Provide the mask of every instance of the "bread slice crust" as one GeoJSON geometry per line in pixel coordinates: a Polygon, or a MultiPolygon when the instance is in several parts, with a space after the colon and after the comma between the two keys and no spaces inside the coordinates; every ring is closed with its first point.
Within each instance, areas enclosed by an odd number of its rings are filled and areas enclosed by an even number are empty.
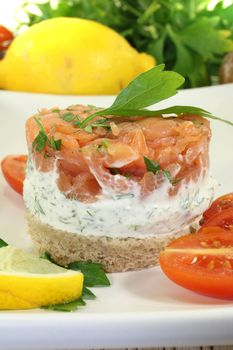
{"type": "Polygon", "coordinates": [[[39,220],[27,210],[26,217],[28,225],[28,231],[39,253],[48,252],[53,260],[62,266],[66,266],[70,263],[81,260],[97,262],[102,264],[106,272],[121,272],[131,270],[136,270],[150,267],[158,265],[159,254],[169,242],[175,238],[184,234],[184,232],[176,234],[166,235],[155,235],[154,237],[136,238],[128,237],[130,238],[115,238],[103,236],[84,235],[61,230],[55,228],[39,220]]]}

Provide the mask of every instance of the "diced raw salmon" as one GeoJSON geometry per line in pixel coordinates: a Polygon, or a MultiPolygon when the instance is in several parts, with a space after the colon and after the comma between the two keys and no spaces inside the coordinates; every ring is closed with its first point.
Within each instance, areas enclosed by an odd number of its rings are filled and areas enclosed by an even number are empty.
{"type": "Polygon", "coordinates": [[[113,117],[109,116],[111,120],[107,127],[98,126],[86,131],[73,122],[83,120],[89,115],[93,113],[93,107],[76,105],[63,110],[53,109],[44,109],[36,115],[29,118],[26,124],[26,132],[29,149],[39,171],[50,171],[56,163],[58,174],[58,188],[69,198],[73,198],[86,202],[95,201],[98,195],[105,191],[113,193],[129,193],[135,185],[139,186],[142,197],[146,196],[161,186],[167,179],[162,170],[169,172],[171,182],[170,194],[174,195],[182,182],[197,181],[200,177],[205,175],[208,168],[209,159],[208,155],[211,133],[208,120],[198,116],[182,116],[175,118],[152,117],[148,118],[136,117],[113,117]],[[49,139],[53,136],[54,140],[61,140],[61,149],[55,150],[47,143],[41,153],[35,150],[33,143],[40,130],[34,118],[37,118],[43,127],[49,139]],[[155,174],[145,168],[144,156],[159,164],[161,171],[155,174]],[[68,115],[68,120],[64,117],[68,115]]]}

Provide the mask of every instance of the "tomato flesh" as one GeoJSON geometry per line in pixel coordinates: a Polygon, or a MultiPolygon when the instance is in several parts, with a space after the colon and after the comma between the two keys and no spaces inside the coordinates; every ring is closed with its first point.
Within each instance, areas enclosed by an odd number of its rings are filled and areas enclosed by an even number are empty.
{"type": "Polygon", "coordinates": [[[25,178],[25,171],[26,167],[27,157],[26,155],[10,155],[8,156],[2,160],[1,165],[2,171],[5,178],[8,183],[14,190],[20,194],[24,193],[23,192],[23,182],[25,178]]]}
{"type": "Polygon", "coordinates": [[[164,273],[173,281],[177,284],[192,291],[213,297],[228,298],[233,298],[233,232],[225,230],[219,227],[208,227],[201,230],[195,234],[190,234],[179,238],[170,243],[166,249],[160,255],[160,265],[164,273]]]}
{"type": "Polygon", "coordinates": [[[2,51],[6,50],[9,46],[11,42],[13,39],[13,35],[8,29],[1,25],[0,26],[0,51],[2,51]]]}
{"type": "Polygon", "coordinates": [[[210,219],[212,217],[220,213],[224,210],[231,208],[233,208],[233,193],[229,193],[218,198],[213,202],[209,209],[204,212],[203,215],[203,223],[204,223],[210,219]]]}
{"type": "Polygon", "coordinates": [[[208,219],[210,220],[205,221],[202,227],[213,226],[218,226],[223,228],[227,230],[233,230],[233,207],[232,207],[219,212],[213,216],[208,219]]]}

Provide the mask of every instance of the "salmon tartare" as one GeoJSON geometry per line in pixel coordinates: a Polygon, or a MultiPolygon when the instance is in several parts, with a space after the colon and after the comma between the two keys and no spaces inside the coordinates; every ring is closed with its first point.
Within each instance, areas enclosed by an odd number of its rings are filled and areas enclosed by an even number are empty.
{"type": "Polygon", "coordinates": [[[93,113],[102,109],[92,106],[74,105],[64,109],[55,108],[42,110],[26,121],[26,133],[29,155],[24,191],[29,231],[40,252],[48,252],[54,260],[63,265],[79,260],[90,260],[102,263],[107,271],[123,271],[156,265],[159,251],[173,238],[188,231],[190,227],[209,206],[213,198],[215,183],[209,174],[209,144],[211,137],[209,121],[201,116],[187,115],[166,118],[160,117],[126,117],[114,116],[96,117],[91,124],[81,129],[82,121],[93,113]]]}

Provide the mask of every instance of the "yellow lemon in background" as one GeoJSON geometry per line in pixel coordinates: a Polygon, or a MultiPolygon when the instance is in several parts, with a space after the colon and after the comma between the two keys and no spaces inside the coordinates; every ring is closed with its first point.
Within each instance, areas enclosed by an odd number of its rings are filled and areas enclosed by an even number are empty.
{"type": "Polygon", "coordinates": [[[27,31],[21,34],[13,41],[4,58],[0,62],[0,88],[11,90],[63,94],[116,94],[134,78],[141,73],[155,66],[155,61],[153,57],[144,53],[138,53],[123,37],[113,30],[103,25],[93,21],[84,19],[60,17],[46,20],[30,27],[27,31]]]}
{"type": "Polygon", "coordinates": [[[69,302],[79,298],[82,294],[83,282],[83,274],[79,272],[65,269],[54,264],[49,261],[30,254],[11,246],[10,246],[0,248],[0,310],[19,309],[27,309],[69,302]]]}

